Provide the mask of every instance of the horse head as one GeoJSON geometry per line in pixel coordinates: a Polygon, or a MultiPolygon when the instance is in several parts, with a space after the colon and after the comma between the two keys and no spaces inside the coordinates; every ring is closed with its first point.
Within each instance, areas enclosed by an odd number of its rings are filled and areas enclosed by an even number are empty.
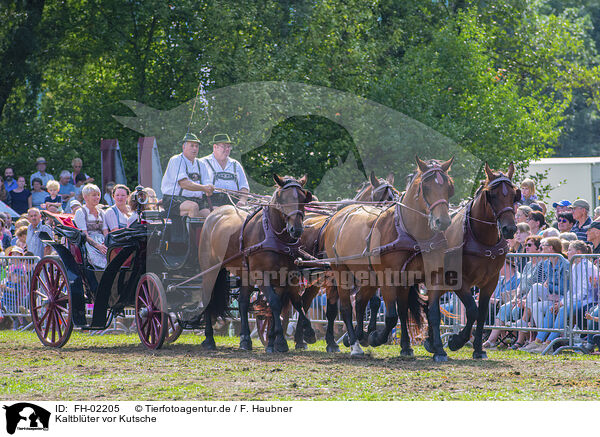
{"type": "Polygon", "coordinates": [[[273,204],[280,213],[285,224],[286,229],[290,237],[297,240],[301,235],[303,231],[303,223],[305,212],[304,208],[306,203],[309,203],[312,199],[312,193],[303,188],[307,180],[307,176],[305,175],[299,179],[287,176],[283,178],[276,174],[272,174],[277,185],[277,189],[273,195],[273,204]]]}
{"type": "Polygon", "coordinates": [[[451,222],[449,214],[449,199],[454,193],[454,184],[452,179],[448,174],[454,158],[449,159],[448,161],[442,162],[435,160],[423,161],[416,155],[416,160],[418,169],[414,175],[406,193],[407,199],[414,192],[414,198],[417,202],[418,209],[428,214],[428,223],[431,230],[436,231],[443,231],[447,229],[451,222]]]}
{"type": "Polygon", "coordinates": [[[515,170],[513,162],[510,163],[507,174],[493,171],[486,162],[484,167],[486,175],[486,179],[483,185],[482,189],[487,204],[493,215],[501,234],[505,239],[509,239],[513,238],[516,231],[514,204],[522,199],[520,190],[513,184],[512,179],[515,170]]]}
{"type": "Polygon", "coordinates": [[[369,178],[369,184],[354,198],[357,200],[367,200],[378,203],[390,201],[394,200],[398,193],[398,191],[393,187],[394,179],[394,175],[391,173],[384,179],[376,177],[374,171],[372,171],[369,178]]]}

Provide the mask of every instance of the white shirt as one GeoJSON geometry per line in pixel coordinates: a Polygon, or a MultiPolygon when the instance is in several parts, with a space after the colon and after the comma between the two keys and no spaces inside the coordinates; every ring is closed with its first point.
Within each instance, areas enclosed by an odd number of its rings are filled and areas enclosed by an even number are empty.
{"type": "Polygon", "coordinates": [[[216,188],[220,188],[234,190],[239,190],[243,188],[249,189],[248,182],[244,170],[240,163],[236,160],[228,157],[227,162],[224,168],[220,165],[212,153],[202,158],[201,160],[205,165],[207,175],[206,180],[203,176],[202,183],[205,184],[213,184],[216,188]],[[230,180],[225,180],[217,177],[216,173],[227,173],[237,175],[237,181],[233,178],[230,180]]]}
{"type": "Polygon", "coordinates": [[[163,195],[191,197],[202,197],[203,191],[197,191],[183,190],[178,182],[185,179],[189,179],[193,182],[200,183],[208,178],[207,173],[204,165],[196,158],[193,163],[182,154],[171,157],[161,183],[161,190],[163,195]],[[197,174],[198,178],[194,180],[197,174]]]}
{"type": "Polygon", "coordinates": [[[104,219],[109,231],[111,231],[127,227],[128,219],[129,217],[125,215],[115,206],[109,208],[105,210],[104,219]]]}
{"type": "MultiPolygon", "coordinates": [[[[96,218],[90,211],[88,207],[84,205],[76,211],[74,216],[73,221],[77,228],[83,231],[88,231],[85,212],[82,210],[85,208],[88,214],[88,217],[94,219],[96,218]]],[[[106,225],[106,221],[104,219],[104,215],[102,211],[98,211],[98,219],[102,224],[102,230],[108,229],[106,225]]]]}
{"type": "MultiPolygon", "coordinates": [[[[587,259],[580,259],[580,261],[572,265],[571,276],[571,288],[573,295],[573,302],[579,302],[588,303],[593,296],[591,294],[592,286],[591,279],[598,278],[599,271],[597,267],[587,259]]],[[[562,296],[560,301],[564,303],[565,296],[562,296]]],[[[567,304],[569,299],[567,295],[567,304]]]]}

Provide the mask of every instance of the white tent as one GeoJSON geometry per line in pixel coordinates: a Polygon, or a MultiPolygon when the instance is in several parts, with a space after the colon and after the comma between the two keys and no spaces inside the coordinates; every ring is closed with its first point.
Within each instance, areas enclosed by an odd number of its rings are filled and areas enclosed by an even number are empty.
{"type": "Polygon", "coordinates": [[[15,211],[7,205],[4,202],[0,201],[0,212],[4,212],[10,214],[12,218],[17,218],[21,216],[15,211]]]}

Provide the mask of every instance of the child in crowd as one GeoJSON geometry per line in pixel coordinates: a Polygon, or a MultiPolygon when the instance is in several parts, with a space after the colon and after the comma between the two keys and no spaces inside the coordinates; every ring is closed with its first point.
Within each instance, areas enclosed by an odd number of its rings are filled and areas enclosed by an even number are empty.
{"type": "MultiPolygon", "coordinates": [[[[0,291],[2,291],[2,305],[8,314],[18,314],[21,312],[20,307],[25,307],[27,290],[26,283],[26,272],[23,263],[19,262],[10,262],[6,272],[6,276],[0,283],[0,291]]],[[[12,246],[6,250],[6,256],[23,256],[24,252],[20,247],[12,246]]],[[[13,329],[18,330],[25,325],[25,318],[21,316],[15,316],[13,319],[13,329]]]]}
{"type": "Polygon", "coordinates": [[[536,203],[538,199],[535,193],[535,183],[532,179],[526,178],[528,179],[523,180],[520,187],[521,193],[522,198],[520,203],[523,205],[531,205],[532,203],[536,203]]]}
{"type": "Polygon", "coordinates": [[[20,226],[15,232],[15,237],[13,242],[12,242],[14,246],[16,246],[20,248],[24,251],[26,251],[27,247],[26,241],[27,235],[27,226],[20,226]]]}
{"type": "MultiPolygon", "coordinates": [[[[85,174],[80,173],[76,175],[75,180],[75,191],[74,200],[75,198],[78,202],[79,200],[80,206],[84,202],[82,194],[82,189],[85,184],[86,178],[85,174]]],[[[73,210],[72,213],[74,213],[73,210]]]]}
{"type": "Polygon", "coordinates": [[[49,181],[47,184],[47,188],[49,195],[45,198],[45,202],[41,206],[42,208],[54,213],[62,213],[62,196],[58,194],[60,187],[60,183],[57,181],[49,181]]]}

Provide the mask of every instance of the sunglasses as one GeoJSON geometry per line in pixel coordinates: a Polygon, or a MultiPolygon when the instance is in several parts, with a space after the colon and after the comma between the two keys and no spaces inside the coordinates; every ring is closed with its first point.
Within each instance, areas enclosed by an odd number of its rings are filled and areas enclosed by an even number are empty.
{"type": "Polygon", "coordinates": [[[568,220],[563,218],[559,218],[558,221],[558,223],[566,223],[570,222],[568,220]]]}
{"type": "Polygon", "coordinates": [[[535,244],[533,243],[528,243],[527,242],[526,247],[535,247],[535,244]]]}

